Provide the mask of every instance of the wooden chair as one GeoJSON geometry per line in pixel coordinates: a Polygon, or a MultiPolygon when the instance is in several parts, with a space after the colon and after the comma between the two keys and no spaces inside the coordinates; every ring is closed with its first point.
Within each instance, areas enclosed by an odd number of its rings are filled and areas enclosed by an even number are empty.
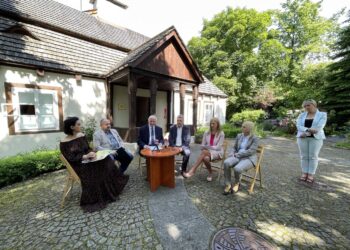
{"type": "Polygon", "coordinates": [[[146,159],[145,157],[141,156],[140,151],[140,149],[137,150],[139,159],[138,164],[138,168],[140,172],[140,175],[143,176],[143,168],[145,168],[147,166],[146,159]]]}
{"type": "Polygon", "coordinates": [[[252,175],[246,174],[248,173],[243,173],[242,176],[250,180],[251,178],[250,188],[249,186],[248,193],[250,194],[252,193],[255,185],[256,180],[258,180],[260,183],[260,188],[263,188],[262,183],[261,167],[261,163],[263,158],[264,150],[264,145],[259,145],[257,150],[258,156],[258,160],[256,165],[255,167],[247,171],[254,171],[254,174],[252,175]],[[259,174],[259,178],[258,176],[259,174]]]}
{"type": "Polygon", "coordinates": [[[61,203],[61,206],[63,209],[65,200],[72,188],[75,182],[77,182],[80,186],[81,184],[81,182],[79,177],[74,170],[70,164],[62,154],[61,153],[59,157],[63,163],[66,167],[68,172],[66,183],[65,185],[61,203]]]}
{"type": "MultiPolygon", "coordinates": [[[[226,158],[227,150],[229,142],[226,140],[224,140],[223,144],[224,154],[223,152],[223,157],[220,159],[219,159],[212,161],[211,162],[212,169],[215,171],[218,171],[218,176],[217,180],[220,181],[221,176],[224,170],[224,162],[226,158]]],[[[202,162],[200,167],[201,169],[206,168],[203,162],[202,162]]]]}

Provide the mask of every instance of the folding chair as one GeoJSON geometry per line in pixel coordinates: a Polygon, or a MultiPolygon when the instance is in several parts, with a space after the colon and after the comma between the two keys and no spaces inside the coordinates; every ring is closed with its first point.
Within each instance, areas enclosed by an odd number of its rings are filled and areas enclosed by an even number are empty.
{"type": "Polygon", "coordinates": [[[144,170],[141,170],[147,166],[146,159],[145,157],[141,156],[140,151],[138,148],[138,155],[139,159],[138,164],[138,168],[140,172],[141,177],[143,175],[143,171],[144,170]]]}
{"type": "MultiPolygon", "coordinates": [[[[260,188],[263,188],[262,183],[261,167],[261,163],[263,158],[264,150],[264,145],[259,145],[257,150],[258,156],[258,160],[256,165],[255,168],[250,169],[252,170],[256,170],[253,172],[255,172],[253,176],[252,176],[248,174],[242,174],[242,177],[244,177],[248,179],[252,179],[250,186],[248,190],[248,192],[250,195],[253,191],[256,180],[258,180],[260,183],[260,188]],[[256,177],[259,175],[259,178],[256,177]]],[[[248,171],[249,173],[249,170],[248,171]]]]}
{"type": "MultiPolygon", "coordinates": [[[[217,170],[218,172],[218,176],[217,180],[220,181],[221,176],[221,172],[222,174],[224,170],[224,162],[226,158],[227,150],[229,142],[226,140],[224,140],[223,144],[224,154],[223,152],[223,157],[220,159],[216,159],[218,160],[211,161],[211,165],[213,169],[214,167],[214,171],[217,170]]],[[[200,167],[201,169],[206,168],[203,162],[202,163],[200,167]]]]}
{"type": "Polygon", "coordinates": [[[60,159],[66,167],[68,172],[66,183],[65,185],[61,203],[61,206],[63,209],[65,200],[72,188],[75,182],[77,182],[80,186],[81,184],[81,182],[79,177],[74,170],[70,164],[62,154],[61,153],[59,157],[60,159]]]}

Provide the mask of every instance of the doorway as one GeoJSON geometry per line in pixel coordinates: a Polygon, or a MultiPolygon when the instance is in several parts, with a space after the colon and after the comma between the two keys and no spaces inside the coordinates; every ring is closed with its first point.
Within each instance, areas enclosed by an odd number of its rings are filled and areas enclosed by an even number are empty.
{"type": "Polygon", "coordinates": [[[136,126],[139,127],[140,127],[148,123],[148,118],[150,115],[150,99],[149,97],[145,97],[137,96],[136,99],[136,126]]]}

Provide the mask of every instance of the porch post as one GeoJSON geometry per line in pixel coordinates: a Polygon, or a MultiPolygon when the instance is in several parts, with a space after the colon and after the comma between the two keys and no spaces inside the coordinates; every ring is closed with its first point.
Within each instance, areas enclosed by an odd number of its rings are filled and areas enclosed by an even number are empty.
{"type": "Polygon", "coordinates": [[[135,76],[130,72],[128,76],[128,90],[129,100],[128,98],[129,104],[129,126],[128,135],[126,139],[130,142],[136,140],[136,98],[137,86],[137,82],[135,76]]]}
{"type": "Polygon", "coordinates": [[[180,114],[184,115],[185,105],[185,95],[186,85],[184,83],[180,83],[179,87],[180,93],[180,114]]]}
{"type": "Polygon", "coordinates": [[[152,115],[156,114],[156,104],[157,88],[157,83],[156,79],[152,79],[150,85],[150,114],[152,115]]]}
{"type": "Polygon", "coordinates": [[[195,134],[197,127],[197,119],[198,103],[198,85],[194,85],[193,88],[192,94],[193,102],[193,128],[195,134]]]}

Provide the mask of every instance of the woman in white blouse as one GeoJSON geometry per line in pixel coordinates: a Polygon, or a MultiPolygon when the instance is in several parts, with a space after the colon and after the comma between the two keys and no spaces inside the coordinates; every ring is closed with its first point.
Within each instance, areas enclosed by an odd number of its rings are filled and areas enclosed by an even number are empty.
{"type": "Polygon", "coordinates": [[[225,136],[223,131],[221,131],[219,119],[214,117],[210,121],[210,130],[204,133],[201,146],[202,150],[200,155],[195,163],[192,167],[189,172],[183,174],[184,178],[189,178],[193,176],[195,172],[202,162],[204,163],[208,170],[209,174],[206,181],[212,181],[212,176],[211,161],[223,158],[223,147],[222,147],[224,140],[225,136]]]}
{"type": "Polygon", "coordinates": [[[242,172],[246,171],[256,166],[257,158],[256,154],[258,146],[259,141],[257,137],[253,134],[254,128],[254,122],[247,121],[242,124],[242,133],[237,135],[234,146],[232,151],[224,162],[224,166],[225,188],[223,194],[226,195],[230,193],[237,192],[239,188],[242,172]],[[233,168],[235,176],[235,181],[232,186],[231,179],[231,168],[233,168]]]}

